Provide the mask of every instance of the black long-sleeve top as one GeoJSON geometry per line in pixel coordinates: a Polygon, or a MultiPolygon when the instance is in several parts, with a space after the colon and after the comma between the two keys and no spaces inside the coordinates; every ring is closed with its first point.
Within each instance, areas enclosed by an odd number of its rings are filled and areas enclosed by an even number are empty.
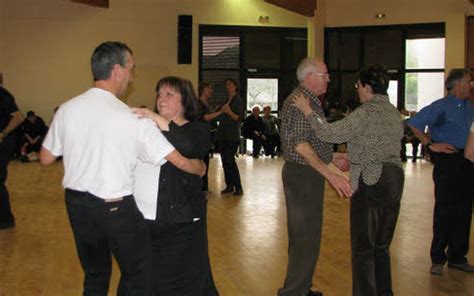
{"type": "Polygon", "coordinates": [[[254,132],[256,132],[260,135],[262,135],[264,131],[264,125],[263,120],[261,116],[256,117],[252,114],[250,114],[244,121],[242,127],[242,136],[247,138],[255,136],[254,132]]]}
{"type": "MultiPolygon", "coordinates": [[[[198,218],[201,219],[205,214],[206,201],[205,194],[202,190],[202,180],[200,176],[189,174],[179,169],[169,162],[167,162],[161,168],[159,179],[159,185],[157,209],[157,221],[170,221],[179,223],[184,222],[190,222],[198,218]]],[[[164,135],[173,146],[184,156],[191,159],[196,158],[201,159],[208,153],[210,138],[209,125],[199,120],[195,120],[178,127],[173,121],[169,126],[169,131],[163,131],[164,135]]]]}

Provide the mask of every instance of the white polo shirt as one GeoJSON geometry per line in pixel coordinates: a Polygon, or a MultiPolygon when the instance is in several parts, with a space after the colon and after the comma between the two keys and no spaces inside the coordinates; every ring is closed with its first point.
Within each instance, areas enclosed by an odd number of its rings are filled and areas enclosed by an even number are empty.
{"type": "Polygon", "coordinates": [[[63,156],[63,160],[65,172],[62,184],[64,188],[89,192],[103,199],[111,199],[132,194],[134,183],[134,173],[138,160],[155,165],[160,165],[166,162],[165,157],[175,149],[166,139],[154,123],[150,120],[138,119],[136,115],[132,113],[129,107],[118,99],[111,93],[99,88],[93,88],[68,101],[61,106],[55,115],[52,124],[42,145],[55,156],[63,156]]]}

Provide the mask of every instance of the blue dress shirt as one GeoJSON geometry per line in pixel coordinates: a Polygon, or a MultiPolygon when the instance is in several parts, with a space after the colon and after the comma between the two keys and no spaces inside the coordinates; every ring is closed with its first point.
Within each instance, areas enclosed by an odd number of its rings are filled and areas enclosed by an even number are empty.
{"type": "Polygon", "coordinates": [[[426,125],[434,142],[448,143],[459,149],[464,149],[470,129],[471,124],[474,119],[474,105],[467,99],[460,99],[452,95],[446,97],[438,100],[420,110],[415,116],[408,120],[408,124],[416,128],[424,132],[426,125]]]}

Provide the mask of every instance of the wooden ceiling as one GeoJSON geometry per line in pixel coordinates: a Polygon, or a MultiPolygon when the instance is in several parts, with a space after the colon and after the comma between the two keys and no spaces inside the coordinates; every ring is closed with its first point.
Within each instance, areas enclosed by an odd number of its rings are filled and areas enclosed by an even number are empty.
{"type": "Polygon", "coordinates": [[[315,12],[316,6],[316,0],[263,0],[266,2],[280,7],[309,17],[313,17],[315,12]]]}
{"type": "MultiPolygon", "coordinates": [[[[289,10],[309,17],[313,17],[316,9],[316,0],[265,0],[263,1],[280,7],[289,10]]],[[[109,0],[70,0],[70,1],[98,7],[109,8],[109,0]]],[[[474,0],[469,0],[472,5],[474,5],[474,0]]]]}
{"type": "Polygon", "coordinates": [[[99,7],[105,8],[109,8],[109,0],[71,0],[71,2],[81,3],[84,4],[99,7]]]}

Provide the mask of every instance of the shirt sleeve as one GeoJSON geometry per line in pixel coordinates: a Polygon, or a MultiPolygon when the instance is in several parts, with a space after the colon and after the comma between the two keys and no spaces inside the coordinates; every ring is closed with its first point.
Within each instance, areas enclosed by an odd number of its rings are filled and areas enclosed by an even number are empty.
{"type": "Polygon", "coordinates": [[[175,149],[164,136],[157,126],[149,119],[144,119],[139,121],[138,142],[138,155],[139,159],[145,162],[150,163],[156,165],[161,165],[167,162],[166,161],[165,157],[169,154],[175,149]]]}
{"type": "Polygon", "coordinates": [[[208,124],[200,121],[195,121],[188,123],[186,127],[180,127],[176,125],[172,120],[169,126],[169,131],[165,133],[166,137],[170,142],[182,155],[188,158],[197,158],[201,159],[209,153],[210,137],[210,132],[208,124]]]}
{"type": "Polygon", "coordinates": [[[244,119],[245,107],[242,100],[238,95],[234,100],[235,102],[233,106],[232,111],[238,115],[239,115],[239,121],[241,121],[244,119]]]}
{"type": "Polygon", "coordinates": [[[342,119],[331,123],[328,123],[325,118],[322,117],[315,112],[311,113],[308,119],[318,138],[325,142],[338,143],[343,143],[348,141],[352,138],[361,134],[365,129],[364,119],[369,117],[364,105],[358,108],[342,119]]]}
{"type": "Polygon", "coordinates": [[[6,105],[5,103],[6,110],[8,114],[12,114],[18,111],[20,111],[19,110],[16,104],[15,99],[8,91],[5,91],[3,94],[4,99],[6,99],[6,105]]]}
{"type": "Polygon", "coordinates": [[[63,115],[61,109],[59,109],[54,116],[53,121],[43,142],[42,146],[55,156],[59,156],[63,155],[62,134],[62,117],[63,115]]]}
{"type": "MultiPolygon", "coordinates": [[[[292,111],[292,119],[291,117],[292,125],[292,130],[289,134],[290,138],[290,143],[294,146],[304,142],[309,142],[308,135],[312,134],[311,133],[311,127],[308,120],[306,120],[303,114],[297,110],[292,111]]],[[[289,108],[295,108],[297,107],[291,106],[289,108]]]]}
{"type": "Polygon", "coordinates": [[[431,126],[433,121],[437,118],[436,110],[435,106],[432,104],[423,108],[414,116],[408,120],[408,125],[414,127],[422,132],[424,132],[426,126],[431,126]]]}

